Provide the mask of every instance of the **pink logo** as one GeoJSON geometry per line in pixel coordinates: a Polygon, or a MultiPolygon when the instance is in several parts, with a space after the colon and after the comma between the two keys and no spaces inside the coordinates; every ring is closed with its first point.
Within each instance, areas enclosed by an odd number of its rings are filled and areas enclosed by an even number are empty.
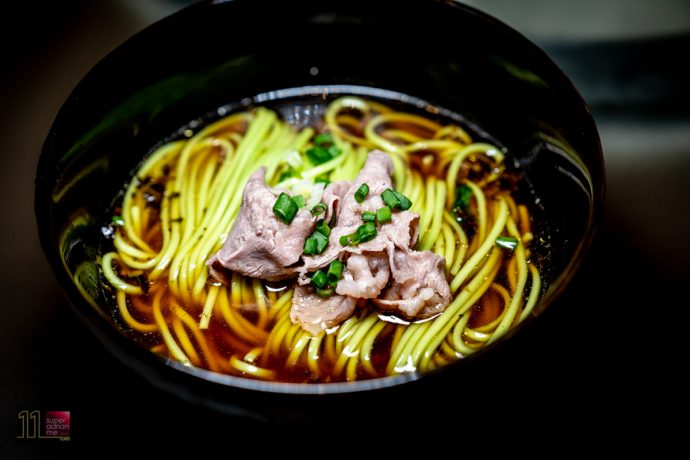
{"type": "Polygon", "coordinates": [[[68,438],[70,437],[70,411],[47,411],[44,413],[43,426],[43,436],[47,437],[68,438]]]}

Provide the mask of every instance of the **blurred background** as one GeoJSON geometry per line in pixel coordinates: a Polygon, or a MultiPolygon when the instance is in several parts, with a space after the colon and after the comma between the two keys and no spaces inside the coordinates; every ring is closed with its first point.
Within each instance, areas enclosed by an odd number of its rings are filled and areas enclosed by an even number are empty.
{"type": "MultiPolygon", "coordinates": [[[[659,362],[656,347],[669,347],[673,337],[667,330],[688,300],[684,291],[689,278],[690,248],[690,72],[686,63],[690,46],[690,2],[686,0],[474,0],[466,2],[504,21],[541,46],[569,75],[590,105],[600,130],[607,169],[608,191],[604,225],[587,265],[573,287],[575,306],[569,315],[553,317],[554,330],[541,332],[540,337],[553,352],[532,365],[548,367],[549,381],[538,382],[537,403],[544,417],[575,413],[604,421],[660,406],[669,392],[642,387],[640,382],[675,383],[678,366],[659,362]],[[577,307],[592,306],[587,315],[578,315],[577,307]],[[630,391],[639,396],[628,401],[630,391]]],[[[207,426],[248,432],[254,425],[197,410],[155,390],[125,366],[110,356],[68,310],[39,247],[33,212],[33,182],[38,155],[54,117],[73,87],[100,58],[143,27],[193,2],[182,0],[139,0],[61,1],[15,2],[0,13],[3,56],[0,66],[0,129],[2,141],[0,175],[0,252],[2,264],[0,312],[0,362],[3,366],[0,388],[0,453],[2,458],[31,458],[55,450],[66,450],[107,440],[121,433],[134,440],[157,436],[194,438],[208,435],[207,426]],[[18,430],[17,410],[68,410],[72,412],[73,441],[20,442],[16,437],[18,430]]]]}

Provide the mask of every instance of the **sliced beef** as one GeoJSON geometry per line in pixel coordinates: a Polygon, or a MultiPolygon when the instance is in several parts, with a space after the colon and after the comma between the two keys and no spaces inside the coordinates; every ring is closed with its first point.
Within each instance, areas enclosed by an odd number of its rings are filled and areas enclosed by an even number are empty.
{"type": "Polygon", "coordinates": [[[274,214],[272,208],[280,191],[269,188],[264,181],[265,168],[258,169],[249,179],[245,187],[240,212],[223,248],[207,262],[211,273],[218,280],[227,282],[227,270],[248,276],[273,281],[299,276],[293,295],[290,319],[314,335],[339,324],[352,315],[359,299],[368,299],[380,308],[398,313],[408,318],[427,318],[443,311],[452,299],[445,275],[445,260],[430,251],[413,251],[418,238],[419,215],[410,211],[394,212],[391,222],[378,226],[377,236],[370,241],[352,246],[340,246],[339,237],[353,233],[363,223],[362,216],[364,211],[374,212],[385,205],[380,194],[392,186],[393,163],[388,155],[379,151],[372,151],[355,181],[340,181],[328,184],[321,198],[328,210],[321,217],[336,224],[331,231],[328,246],[323,254],[315,256],[303,256],[304,242],[314,229],[317,218],[305,209],[300,209],[290,225],[283,224],[274,214]],[[345,263],[343,278],[337,283],[334,295],[324,298],[314,293],[310,283],[309,273],[324,268],[337,258],[345,263]],[[365,182],[370,191],[361,204],[355,200],[355,192],[365,182]]]}
{"type": "Polygon", "coordinates": [[[368,242],[353,246],[341,246],[340,237],[354,233],[362,223],[362,212],[367,211],[374,212],[385,205],[380,195],[387,189],[392,187],[391,175],[393,171],[393,162],[387,154],[376,150],[369,153],[365,164],[355,180],[346,188],[347,181],[341,181],[329,185],[324,192],[324,203],[327,199],[337,202],[337,224],[331,231],[328,247],[323,254],[316,256],[304,256],[304,266],[299,268],[301,284],[309,283],[307,273],[325,267],[333,260],[349,253],[361,254],[371,252],[392,251],[395,247],[408,248],[417,243],[419,215],[410,211],[397,212],[392,215],[392,222],[380,227],[377,237],[368,242]],[[357,189],[366,182],[370,191],[362,203],[358,203],[354,196],[357,189]]]}
{"type": "Polygon", "coordinates": [[[280,192],[267,187],[264,179],[266,168],[262,167],[252,174],[244,188],[242,205],[234,225],[222,249],[207,262],[211,275],[219,281],[227,282],[226,271],[234,271],[244,275],[271,281],[289,278],[296,275],[296,264],[300,261],[305,241],[313,229],[316,220],[308,210],[300,209],[289,226],[281,221],[274,214],[273,207],[280,192]]]}
{"type": "Polygon", "coordinates": [[[339,203],[345,198],[347,191],[352,187],[352,182],[344,180],[330,183],[324,190],[321,201],[327,205],[326,219],[329,223],[335,215],[336,216],[339,210],[339,203]]]}
{"type": "Polygon", "coordinates": [[[388,258],[385,252],[378,253],[369,253],[365,255],[359,254],[351,254],[347,260],[346,268],[343,274],[343,278],[337,283],[336,290],[337,294],[351,296],[349,297],[369,299],[378,297],[387,284],[390,276],[390,271],[388,258]]]}
{"type": "Polygon", "coordinates": [[[338,225],[346,227],[352,226],[356,227],[362,224],[361,217],[363,211],[373,211],[384,206],[383,201],[380,196],[382,192],[389,188],[392,188],[392,183],[391,176],[393,172],[393,164],[391,159],[387,154],[377,150],[374,150],[368,154],[367,160],[349,189],[345,194],[340,206],[338,217],[338,225]],[[358,203],[355,199],[354,195],[356,191],[361,185],[366,183],[370,191],[362,203],[358,203]]]}
{"type": "Polygon", "coordinates": [[[383,309],[396,311],[408,318],[428,318],[444,311],[452,299],[449,286],[445,276],[445,259],[430,251],[410,251],[396,250],[390,260],[392,276],[390,285],[374,303],[383,309]]]}
{"type": "Polygon", "coordinates": [[[296,284],[294,290],[290,315],[291,321],[295,324],[299,324],[305,330],[313,335],[317,335],[324,330],[337,325],[349,318],[353,314],[356,304],[356,300],[352,297],[340,295],[333,295],[327,298],[322,297],[314,293],[312,287],[296,284]]]}

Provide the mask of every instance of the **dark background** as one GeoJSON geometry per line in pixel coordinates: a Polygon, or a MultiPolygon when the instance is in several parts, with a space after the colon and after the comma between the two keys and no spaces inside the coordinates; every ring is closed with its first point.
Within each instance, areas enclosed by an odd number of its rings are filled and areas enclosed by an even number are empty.
{"type": "MultiPolygon", "coordinates": [[[[521,2],[498,1],[472,2],[518,29],[546,49],[573,80],[591,106],[601,134],[607,169],[608,190],[604,223],[591,256],[562,303],[533,328],[533,335],[523,347],[533,354],[513,366],[511,375],[496,374],[493,378],[505,380],[505,392],[496,393],[496,400],[470,406],[482,414],[463,414],[464,404],[448,402],[460,432],[481,422],[480,431],[499,433],[519,428],[531,434],[530,440],[547,431],[612,441],[614,428],[623,423],[648,434],[665,424],[666,413],[679,409],[684,400],[676,397],[684,361],[673,363],[669,353],[683,338],[674,332],[688,303],[686,292],[690,258],[690,115],[687,71],[680,67],[690,48],[690,1],[642,1],[552,2],[533,0],[521,2]]],[[[103,56],[137,30],[191,2],[164,0],[112,0],[108,1],[36,1],[0,11],[3,54],[0,70],[0,214],[1,298],[0,303],[0,451],[2,458],[30,458],[83,448],[130,449],[136,439],[155,446],[204,445],[211,440],[232,443],[258,433],[286,431],[286,427],[260,425],[203,411],[158,391],[108,354],[72,313],[60,293],[38,243],[33,212],[33,179],[40,149],[57,110],[78,81],[103,56]],[[17,412],[21,410],[71,410],[72,441],[19,440],[17,412]]],[[[390,423],[383,417],[357,429],[380,431],[390,423]]],[[[411,433],[438,422],[414,420],[411,433]]]]}

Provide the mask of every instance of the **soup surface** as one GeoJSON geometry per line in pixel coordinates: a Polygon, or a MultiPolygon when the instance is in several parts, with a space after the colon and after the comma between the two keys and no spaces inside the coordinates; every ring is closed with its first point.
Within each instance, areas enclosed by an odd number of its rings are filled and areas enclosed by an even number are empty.
{"type": "Polygon", "coordinates": [[[114,204],[101,252],[103,284],[113,299],[112,315],[124,333],[153,352],[210,371],[266,380],[302,383],[348,381],[435,369],[474,353],[495,342],[530,315],[541,294],[545,248],[543,236],[533,230],[533,215],[540,215],[531,189],[508,151],[463,117],[407,96],[376,90],[363,94],[338,94],[326,88],[306,94],[279,92],[220,108],[214,115],[186,126],[147,155],[114,204]]]}

